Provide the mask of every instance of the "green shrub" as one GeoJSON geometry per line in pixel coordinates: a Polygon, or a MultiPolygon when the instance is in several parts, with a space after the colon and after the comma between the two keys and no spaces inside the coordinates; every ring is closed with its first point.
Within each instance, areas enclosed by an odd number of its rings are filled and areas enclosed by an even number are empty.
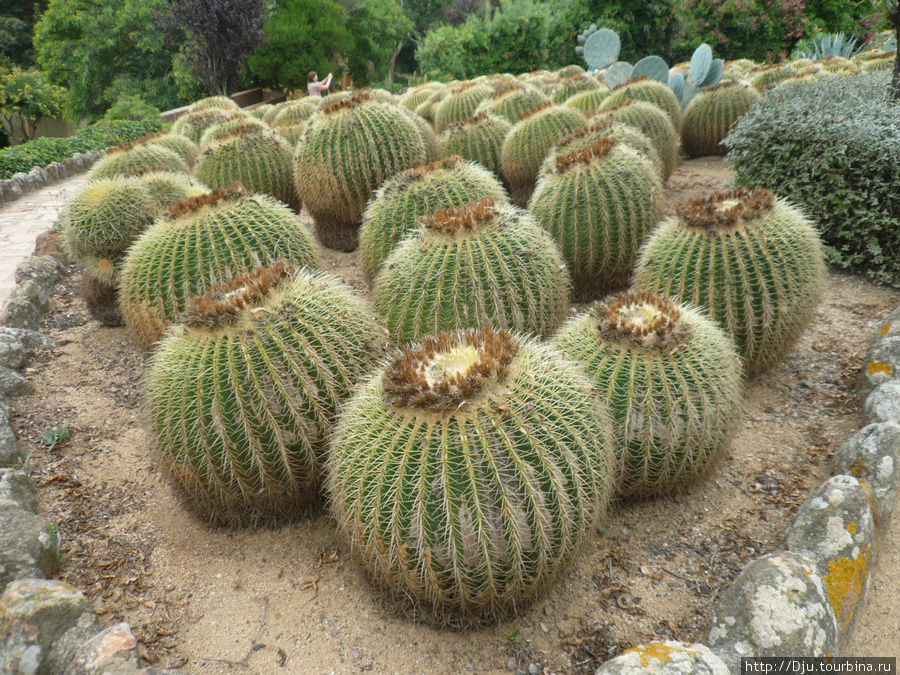
{"type": "Polygon", "coordinates": [[[0,150],[0,179],[6,179],[20,172],[27,172],[36,166],[44,167],[53,162],[59,162],[77,153],[84,153],[94,150],[100,150],[135,139],[163,128],[162,121],[157,120],[133,121],[120,120],[99,122],[84,129],[74,136],[65,138],[39,138],[24,144],[0,150]]]}
{"type": "Polygon", "coordinates": [[[730,149],[729,156],[741,185],[760,185],[800,206],[820,227],[831,262],[842,267],[864,270],[878,282],[900,285],[900,229],[896,226],[900,205],[900,139],[896,131],[900,123],[900,107],[888,99],[890,72],[884,72],[829,79],[796,86],[778,88],[768,94],[737,122],[723,143],[730,149]]]}

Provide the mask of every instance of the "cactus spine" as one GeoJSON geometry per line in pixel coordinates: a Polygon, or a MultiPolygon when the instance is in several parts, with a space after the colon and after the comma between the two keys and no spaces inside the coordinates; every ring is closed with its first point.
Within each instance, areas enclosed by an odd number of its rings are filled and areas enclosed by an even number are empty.
{"type": "Polygon", "coordinates": [[[739,420],[741,409],[741,364],[730,337],[702,313],[645,291],[629,291],[610,297],[566,322],[552,343],[582,368],[603,399],[608,402],[616,440],[616,453],[620,470],[619,495],[627,497],[655,496],[685,489],[708,474],[722,456],[739,420]]]}
{"type": "Polygon", "coordinates": [[[512,81],[503,84],[493,91],[490,97],[486,99],[478,106],[476,113],[484,112],[504,118],[511,124],[517,123],[527,112],[547,103],[550,101],[549,97],[532,87],[524,85],[516,81],[512,81]]]}
{"type": "Polygon", "coordinates": [[[556,245],[529,214],[509,204],[486,199],[460,208],[441,209],[423,221],[423,226],[398,245],[383,264],[374,284],[375,307],[394,341],[402,344],[441,331],[478,327],[486,325],[544,336],[551,334],[563,322],[568,306],[568,277],[556,245]]]}
{"type": "Polygon", "coordinates": [[[565,105],[581,111],[586,117],[590,118],[598,112],[603,101],[610,95],[610,91],[604,85],[595,89],[589,90],[574,94],[564,101],[565,105]]]}
{"type": "Polygon", "coordinates": [[[576,368],[548,347],[512,334],[486,329],[476,333],[439,334],[400,355],[363,385],[342,411],[331,446],[328,487],[335,515],[368,574],[402,607],[435,624],[463,626],[495,622],[525,608],[550,588],[568,568],[609,500],[613,482],[608,414],[576,368]]]}
{"type": "Polygon", "coordinates": [[[172,476],[207,518],[217,523],[246,525],[295,514],[316,498],[322,481],[326,439],[336,417],[338,404],[348,397],[358,378],[368,371],[385,340],[360,299],[336,280],[304,270],[296,272],[282,262],[270,268],[260,268],[213,287],[207,295],[194,298],[189,304],[182,324],[172,329],[153,354],[149,371],[146,401],[150,430],[172,476]]]}
{"type": "Polygon", "coordinates": [[[491,88],[487,85],[470,82],[451,89],[449,93],[436,107],[434,111],[434,132],[439,133],[452,123],[464,120],[472,116],[481,102],[488,98],[492,92],[491,88]]]}
{"type": "Polygon", "coordinates": [[[667,181],[677,166],[679,137],[668,115],[658,107],[648,102],[631,99],[609,107],[601,106],[601,110],[590,121],[595,122],[605,119],[609,119],[636,127],[652,140],[656,147],[663,165],[663,183],[667,181]]]}
{"type": "Polygon", "coordinates": [[[642,76],[630,80],[616,87],[601,105],[601,110],[632,100],[643,101],[653,104],[668,115],[676,134],[680,132],[682,125],[682,109],[678,98],[666,84],[642,76]]]}
{"type": "Polygon", "coordinates": [[[481,112],[462,122],[451,124],[438,138],[444,156],[459,155],[464,159],[477,162],[495,174],[500,176],[500,161],[503,142],[512,126],[506,119],[481,112]]]}
{"type": "Polygon", "coordinates": [[[687,202],[655,230],[640,253],[633,281],[635,287],[670,296],[704,310],[732,336],[744,362],[745,371],[751,375],[763,372],[777,364],[793,346],[812,317],[827,280],[824,247],[814,226],[799,210],[776,198],[767,190],[758,188],[754,190],[723,191],[687,202]]]}
{"type": "Polygon", "coordinates": [[[727,155],[727,149],[720,144],[727,134],[730,128],[761,97],[757,91],[745,83],[732,80],[701,89],[700,93],[692,99],[685,111],[681,137],[683,150],[688,157],[694,157],[708,155],[727,155]]]}
{"type": "Polygon", "coordinates": [[[148,144],[131,142],[121,144],[107,151],[106,155],[93,166],[89,174],[89,180],[105,179],[124,175],[135,170],[147,167],[163,167],[168,170],[189,174],[191,170],[187,163],[175,152],[156,143],[148,144]]]}

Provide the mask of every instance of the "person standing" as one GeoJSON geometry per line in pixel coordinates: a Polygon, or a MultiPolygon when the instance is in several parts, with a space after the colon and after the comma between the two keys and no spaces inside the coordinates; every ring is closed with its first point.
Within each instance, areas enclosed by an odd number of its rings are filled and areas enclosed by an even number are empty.
{"type": "Polygon", "coordinates": [[[318,77],[315,71],[310,71],[308,79],[308,94],[311,96],[322,97],[322,92],[327,92],[332,82],[332,73],[329,73],[323,82],[318,82],[318,77]]]}

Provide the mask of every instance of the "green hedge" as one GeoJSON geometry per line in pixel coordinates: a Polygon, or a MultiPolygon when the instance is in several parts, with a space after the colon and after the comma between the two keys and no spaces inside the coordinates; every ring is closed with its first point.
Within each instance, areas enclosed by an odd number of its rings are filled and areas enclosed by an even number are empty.
{"type": "Polygon", "coordinates": [[[35,166],[44,167],[53,162],[58,162],[77,153],[84,153],[94,150],[101,150],[163,129],[163,124],[160,120],[136,121],[115,120],[99,122],[80,131],[74,136],[63,138],[39,138],[20,145],[6,148],[0,150],[0,179],[7,179],[20,172],[28,172],[35,166]]]}
{"type": "Polygon", "coordinates": [[[737,122],[723,143],[730,149],[728,157],[736,172],[737,181],[742,185],[766,187],[803,208],[819,225],[833,264],[866,272],[877,282],[900,286],[900,133],[900,102],[889,100],[890,71],[844,77],[778,88],[771,91],[737,122]]]}

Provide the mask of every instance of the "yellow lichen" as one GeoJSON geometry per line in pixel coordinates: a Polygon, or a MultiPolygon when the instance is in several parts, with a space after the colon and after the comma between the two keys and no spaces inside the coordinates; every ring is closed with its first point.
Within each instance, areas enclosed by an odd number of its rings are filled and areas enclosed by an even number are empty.
{"type": "Polygon", "coordinates": [[[879,373],[883,373],[888,375],[892,375],[892,365],[871,359],[867,369],[868,374],[872,376],[879,373]]]}
{"type": "Polygon", "coordinates": [[[686,653],[696,658],[696,652],[686,648],[678,647],[671,647],[662,642],[655,641],[650,643],[646,647],[641,646],[627,650],[622,654],[636,653],[640,656],[642,667],[647,668],[651,659],[655,659],[660,663],[668,663],[671,659],[672,653],[686,653]]]}
{"type": "Polygon", "coordinates": [[[829,599],[839,626],[839,630],[841,634],[845,632],[853,615],[853,611],[862,596],[862,591],[868,577],[868,561],[871,548],[867,546],[864,554],[858,556],[853,560],[843,557],[828,562],[829,573],[824,576],[825,583],[829,599]]]}
{"type": "Polygon", "coordinates": [[[850,534],[854,535],[856,534],[858,529],[856,523],[852,523],[847,526],[847,530],[850,534]]]}
{"type": "Polygon", "coordinates": [[[889,324],[884,325],[880,331],[879,334],[882,336],[886,336],[887,334],[890,330],[892,326],[892,323],[887,323],[889,324]]]}

